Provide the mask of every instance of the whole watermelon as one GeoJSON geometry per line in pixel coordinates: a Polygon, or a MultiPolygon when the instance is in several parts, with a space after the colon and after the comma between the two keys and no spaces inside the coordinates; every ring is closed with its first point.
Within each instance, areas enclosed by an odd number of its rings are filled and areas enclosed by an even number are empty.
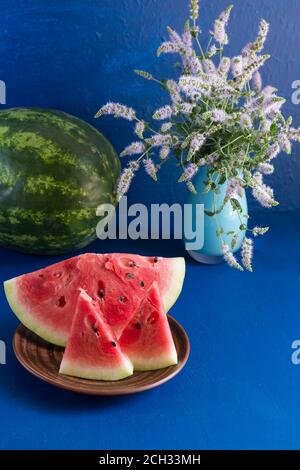
{"type": "Polygon", "coordinates": [[[96,129],[79,119],[63,112],[36,108],[17,108],[0,111],[0,245],[28,253],[39,254],[59,254],[84,247],[96,239],[96,226],[99,221],[95,210],[102,204],[115,203],[114,188],[120,173],[120,164],[119,159],[109,142],[96,129]]]}

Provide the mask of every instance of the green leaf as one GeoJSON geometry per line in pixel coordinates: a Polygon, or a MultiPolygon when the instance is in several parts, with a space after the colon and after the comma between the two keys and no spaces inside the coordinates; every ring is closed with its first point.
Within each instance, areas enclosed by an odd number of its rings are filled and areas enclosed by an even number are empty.
{"type": "Polygon", "coordinates": [[[204,210],[204,212],[207,216],[211,216],[210,217],[215,215],[215,212],[211,211],[204,210]]]}
{"type": "Polygon", "coordinates": [[[147,80],[152,80],[154,79],[153,75],[148,72],[141,70],[135,69],[134,72],[138,75],[147,80]]]}
{"type": "Polygon", "coordinates": [[[233,198],[230,199],[231,206],[232,204],[233,209],[239,212],[242,212],[242,208],[239,201],[237,199],[233,198]]]}
{"type": "Polygon", "coordinates": [[[219,185],[223,185],[226,181],[226,176],[225,174],[221,176],[218,182],[219,185]]]}
{"type": "Polygon", "coordinates": [[[175,157],[175,158],[179,159],[181,155],[181,150],[177,147],[173,150],[175,157]]]}
{"type": "Polygon", "coordinates": [[[188,19],[185,23],[184,30],[185,31],[190,31],[190,22],[188,19]]]}
{"type": "Polygon", "coordinates": [[[162,87],[164,90],[168,90],[167,85],[166,86],[167,80],[165,79],[161,79],[161,83],[162,87]]]}

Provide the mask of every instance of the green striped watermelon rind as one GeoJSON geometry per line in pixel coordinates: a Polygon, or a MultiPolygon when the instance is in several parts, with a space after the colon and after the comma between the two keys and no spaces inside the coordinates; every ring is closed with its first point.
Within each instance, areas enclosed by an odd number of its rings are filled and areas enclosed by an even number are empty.
{"type": "Polygon", "coordinates": [[[33,254],[60,254],[84,247],[96,239],[96,226],[100,219],[97,215],[97,208],[103,204],[111,203],[116,205],[114,190],[120,171],[120,161],[112,146],[98,130],[89,124],[75,117],[61,111],[35,108],[15,108],[0,111],[0,245],[33,254]]]}
{"type": "MultiPolygon", "coordinates": [[[[26,327],[47,341],[53,344],[64,347],[66,344],[66,337],[59,335],[59,332],[45,328],[43,324],[31,316],[30,313],[18,299],[18,277],[4,282],[4,288],[7,300],[12,310],[21,322],[26,327]]],[[[169,287],[163,295],[162,298],[165,310],[168,312],[176,302],[182,290],[186,270],[185,259],[182,257],[172,258],[173,266],[173,270],[172,268],[173,275],[169,283],[169,287]]]]}

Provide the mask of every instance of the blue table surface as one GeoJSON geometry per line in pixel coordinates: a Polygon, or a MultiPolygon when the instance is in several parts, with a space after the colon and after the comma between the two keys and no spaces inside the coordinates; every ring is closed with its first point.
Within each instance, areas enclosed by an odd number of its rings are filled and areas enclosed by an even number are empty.
{"type": "MultiPolygon", "coordinates": [[[[300,411],[300,366],[291,364],[292,341],[300,338],[300,216],[293,213],[265,213],[261,221],[270,225],[270,233],[256,241],[255,273],[239,273],[223,265],[210,267],[197,264],[187,257],[187,272],[183,293],[170,313],[182,323],[191,339],[191,354],[187,366],[177,377],[159,388],[133,396],[106,398],[78,395],[57,389],[33,377],[19,365],[12,352],[11,341],[18,322],[9,309],[2,288],[0,294],[0,338],[7,343],[7,365],[0,365],[0,412],[1,420],[0,449],[166,449],[299,448],[300,411]]],[[[173,256],[184,255],[181,242],[156,241],[132,242],[114,241],[98,242],[88,248],[89,251],[126,251],[152,255],[173,256]]],[[[0,249],[0,281],[40,268],[63,258],[34,257],[0,249]]]]}

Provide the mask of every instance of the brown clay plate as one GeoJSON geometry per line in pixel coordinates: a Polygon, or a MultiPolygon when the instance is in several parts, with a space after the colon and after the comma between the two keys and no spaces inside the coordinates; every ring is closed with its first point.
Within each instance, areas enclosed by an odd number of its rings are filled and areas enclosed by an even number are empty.
{"type": "Polygon", "coordinates": [[[19,362],[31,373],[42,380],[60,388],[79,393],[94,395],[122,395],[131,394],[144,391],[158,386],[166,382],[179,373],[186,363],[189,357],[190,347],[188,338],[184,330],[178,322],[170,316],[168,316],[170,326],[178,356],[178,364],[170,367],[152,371],[140,372],[136,372],[131,376],[118,381],[101,381],[82,379],[59,374],[59,369],[63,354],[64,349],[49,343],[40,338],[21,324],[18,326],[13,339],[13,346],[15,354],[19,362]]]}

